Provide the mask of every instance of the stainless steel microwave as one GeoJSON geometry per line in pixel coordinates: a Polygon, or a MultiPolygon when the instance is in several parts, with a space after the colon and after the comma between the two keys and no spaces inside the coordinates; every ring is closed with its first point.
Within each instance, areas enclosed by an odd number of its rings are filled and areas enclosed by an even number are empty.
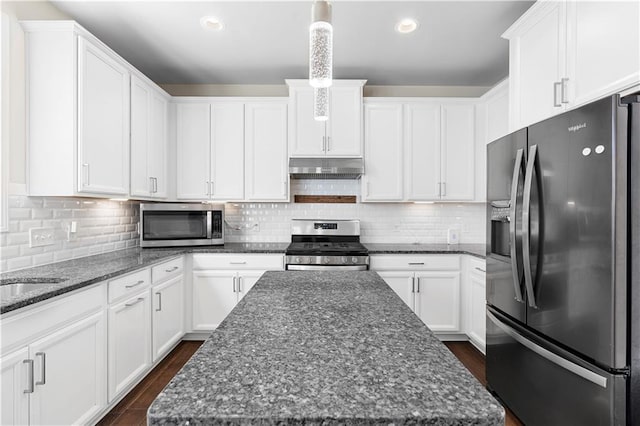
{"type": "Polygon", "coordinates": [[[140,208],[140,247],[147,247],[224,245],[224,204],[152,203],[141,203],[140,208]]]}

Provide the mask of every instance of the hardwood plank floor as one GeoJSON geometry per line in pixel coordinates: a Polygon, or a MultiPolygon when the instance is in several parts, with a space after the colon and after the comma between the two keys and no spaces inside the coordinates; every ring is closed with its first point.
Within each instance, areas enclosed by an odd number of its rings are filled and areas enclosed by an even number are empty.
{"type": "MultiPolygon", "coordinates": [[[[485,358],[470,342],[444,342],[447,347],[476,378],[482,385],[486,387],[487,383],[486,379],[485,358]]],[[[522,426],[522,424],[512,412],[505,407],[505,426],[522,426]]]]}
{"type": "MultiPolygon", "coordinates": [[[[183,341],[169,354],[131,391],[97,424],[101,426],[122,425],[146,425],[146,412],[148,408],[159,393],[190,358],[203,342],[197,341],[183,341]]],[[[483,355],[468,342],[444,342],[449,349],[482,384],[486,387],[485,360],[483,355]]],[[[506,409],[505,426],[523,426],[512,412],[506,409]]]]}
{"type": "Polygon", "coordinates": [[[169,354],[132,390],[97,424],[100,426],[123,425],[147,425],[146,413],[148,408],[156,397],[161,391],[191,357],[203,342],[199,341],[183,341],[177,345],[175,349],[169,354]]]}

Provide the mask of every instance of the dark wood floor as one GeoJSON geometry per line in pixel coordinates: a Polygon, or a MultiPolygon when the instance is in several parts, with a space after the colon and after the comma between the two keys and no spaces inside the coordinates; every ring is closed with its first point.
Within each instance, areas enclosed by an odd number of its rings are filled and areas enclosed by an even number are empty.
{"type": "MultiPolygon", "coordinates": [[[[467,342],[444,342],[449,349],[476,378],[485,388],[487,384],[485,369],[485,357],[471,344],[467,342]]],[[[505,419],[505,426],[522,426],[522,424],[515,416],[512,412],[505,407],[506,414],[505,419]]]]}
{"type": "MultiPolygon", "coordinates": [[[[192,356],[202,343],[197,341],[183,341],[139,384],[115,407],[100,421],[99,426],[116,425],[146,425],[146,412],[151,403],[172,378],[192,356]]],[[[468,342],[444,342],[449,349],[482,384],[486,387],[485,364],[484,356],[468,342]]],[[[522,425],[511,412],[507,410],[505,426],[518,426],[522,425]]]]}

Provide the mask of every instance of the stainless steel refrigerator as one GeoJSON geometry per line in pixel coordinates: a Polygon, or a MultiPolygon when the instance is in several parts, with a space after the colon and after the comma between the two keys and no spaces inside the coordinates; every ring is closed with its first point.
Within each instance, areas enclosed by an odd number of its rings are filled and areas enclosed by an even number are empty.
{"type": "Polygon", "coordinates": [[[487,336],[486,359],[488,388],[527,425],[640,425],[640,170],[640,95],[614,96],[600,100],[528,127],[491,143],[487,148],[487,336]]]}

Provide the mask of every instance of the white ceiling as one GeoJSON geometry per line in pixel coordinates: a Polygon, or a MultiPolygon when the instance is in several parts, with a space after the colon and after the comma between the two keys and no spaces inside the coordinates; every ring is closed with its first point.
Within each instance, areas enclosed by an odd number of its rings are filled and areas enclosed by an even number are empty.
{"type": "MultiPolygon", "coordinates": [[[[157,83],[190,84],[283,84],[284,78],[306,78],[308,74],[308,28],[312,1],[252,1],[68,1],[52,0],[54,4],[82,25],[157,83]],[[225,28],[219,32],[204,31],[198,23],[203,15],[215,15],[224,22],[225,28]]],[[[348,78],[367,79],[369,85],[427,85],[492,86],[508,75],[508,42],[499,36],[534,2],[530,1],[342,1],[333,1],[334,49],[334,78],[348,78]],[[417,18],[419,29],[411,34],[399,34],[394,29],[395,22],[404,17],[417,18]]]]}

